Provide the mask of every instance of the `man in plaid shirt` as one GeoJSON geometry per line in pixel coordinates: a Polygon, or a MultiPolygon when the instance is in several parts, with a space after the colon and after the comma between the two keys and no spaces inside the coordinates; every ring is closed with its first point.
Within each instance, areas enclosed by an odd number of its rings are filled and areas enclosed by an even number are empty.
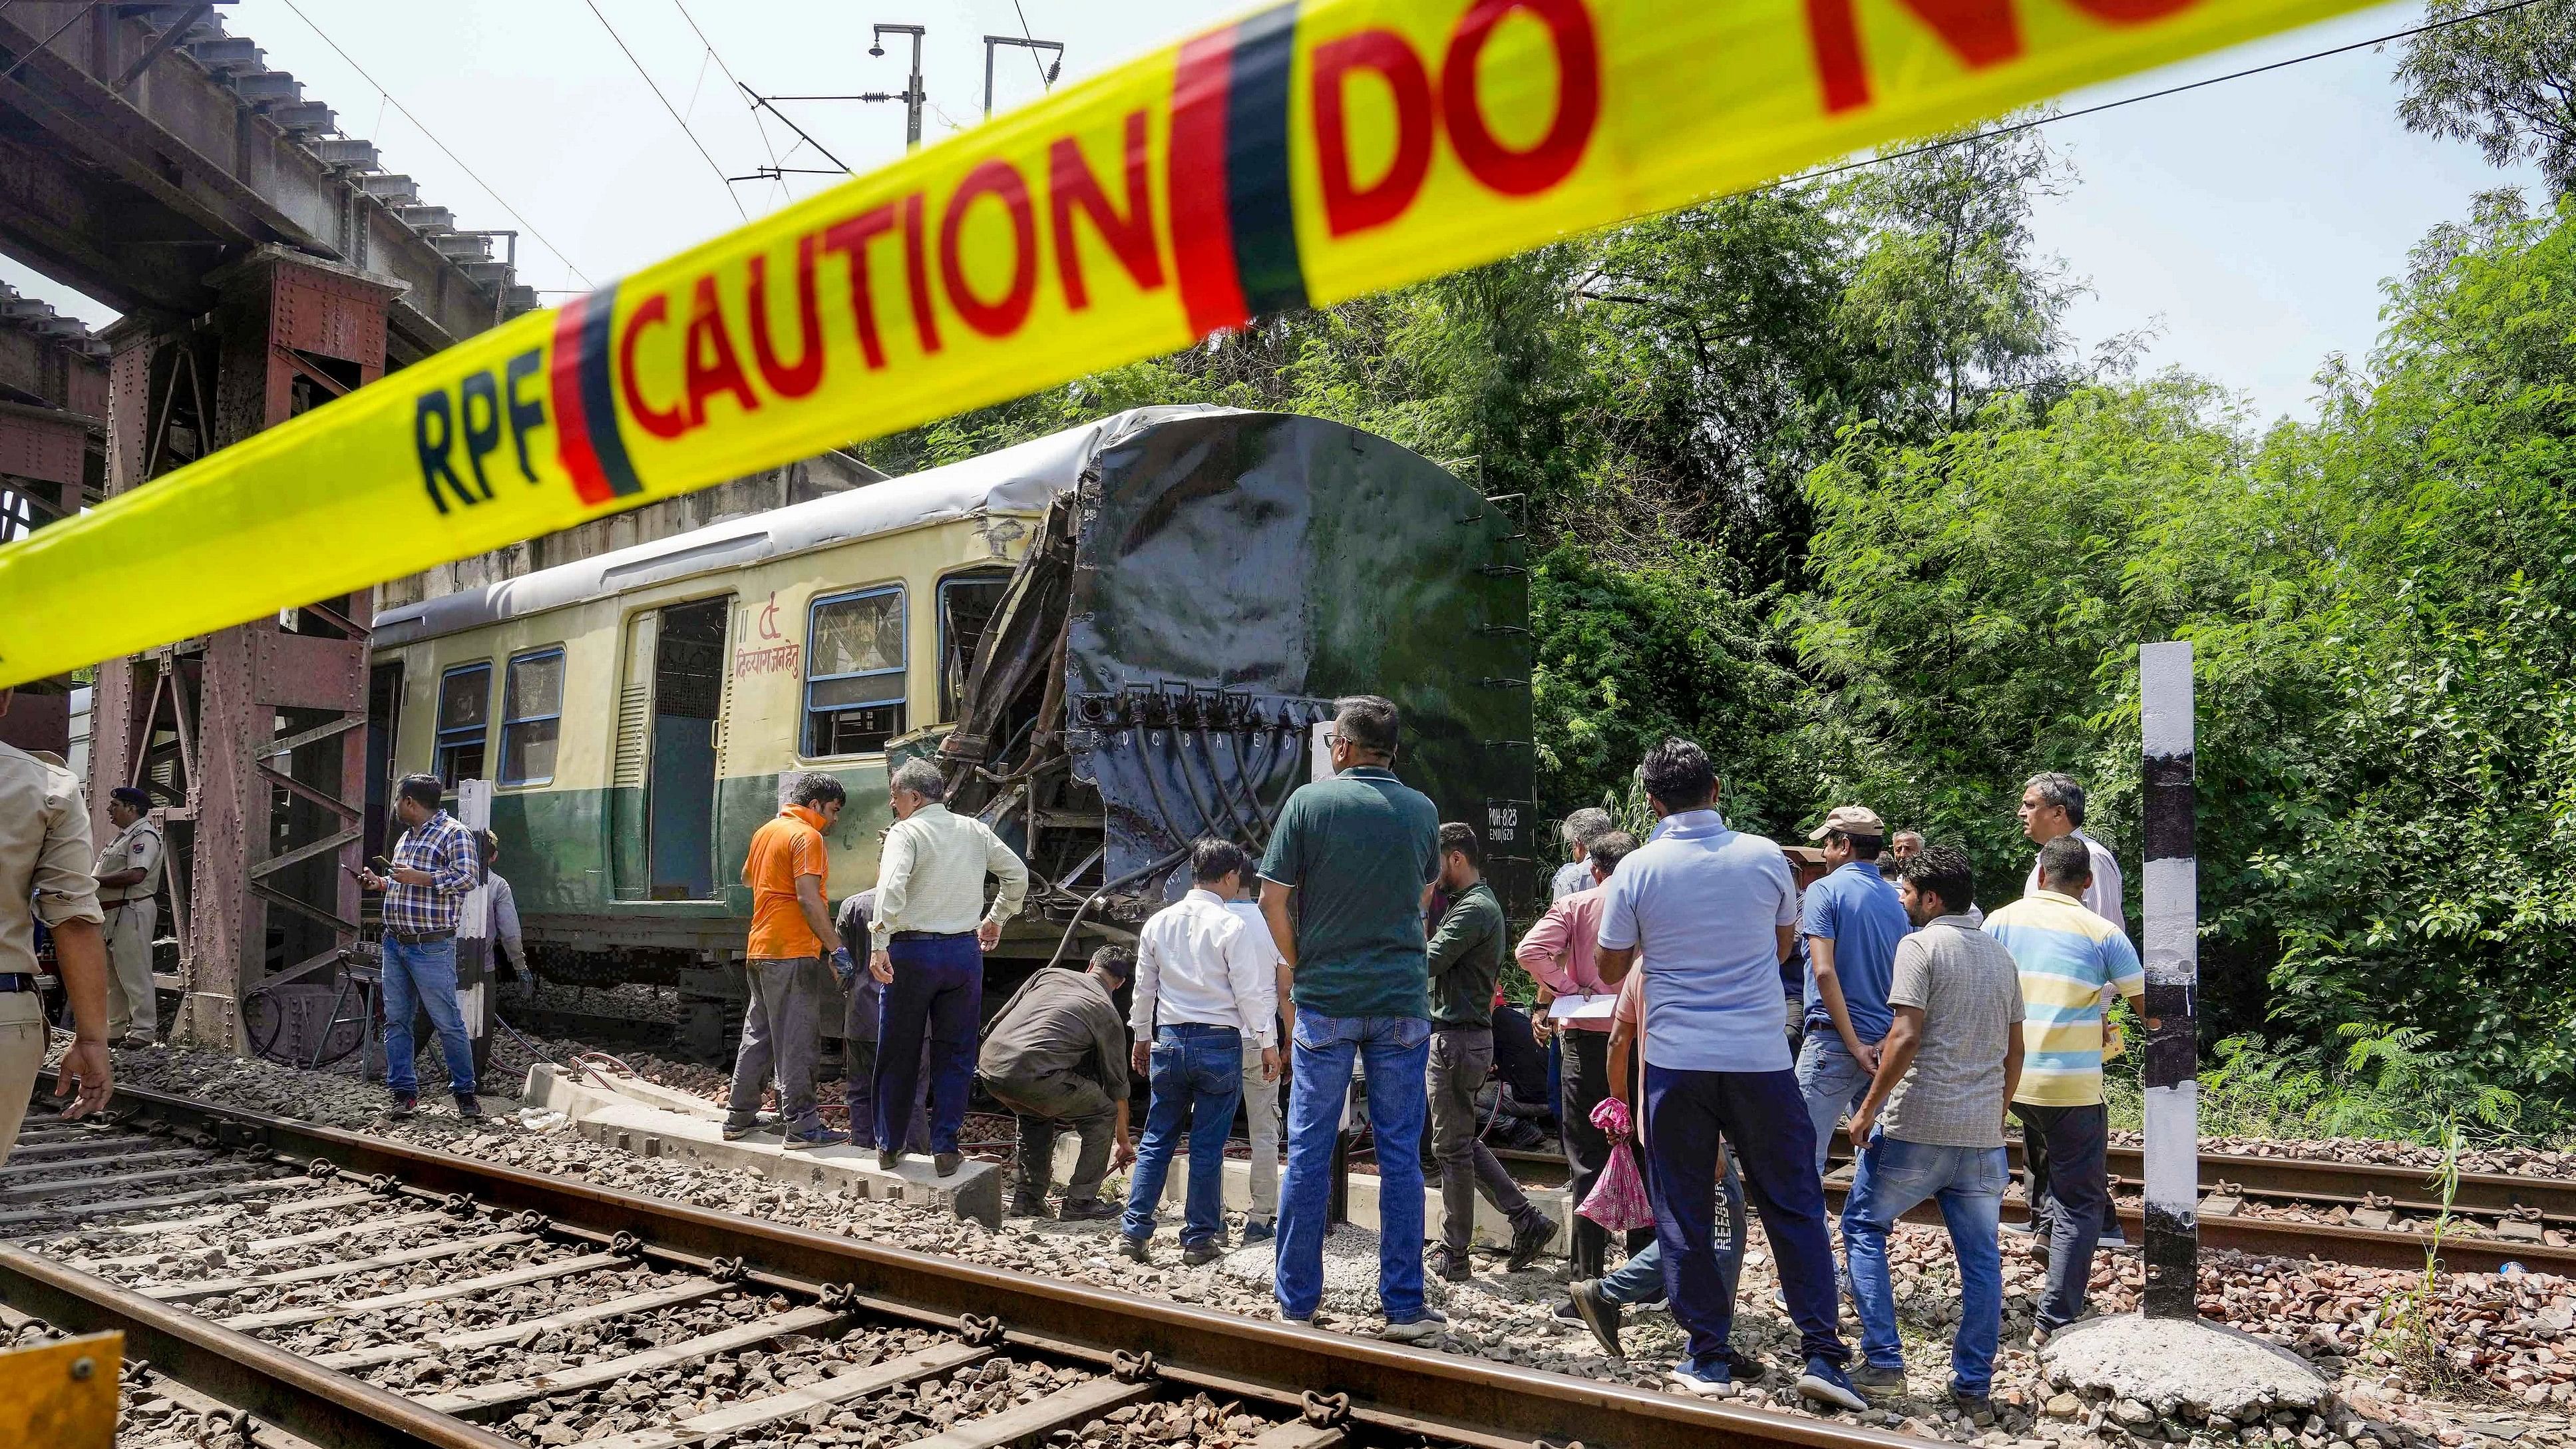
{"type": "Polygon", "coordinates": [[[440,806],[444,788],[434,775],[406,775],[397,788],[396,817],[408,828],[396,846],[388,873],[357,872],[365,888],[384,891],[382,957],[387,1083],[394,1097],[393,1115],[408,1116],[417,1106],[414,1033],[415,1012],[426,1009],[439,1039],[460,1117],[482,1116],[475,1094],[474,1064],[456,993],[456,932],[461,902],[483,879],[479,848],[471,833],[440,806]]]}

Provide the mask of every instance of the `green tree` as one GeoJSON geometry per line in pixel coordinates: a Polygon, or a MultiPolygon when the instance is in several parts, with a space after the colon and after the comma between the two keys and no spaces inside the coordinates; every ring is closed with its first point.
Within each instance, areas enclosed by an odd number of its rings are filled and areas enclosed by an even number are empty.
{"type": "Polygon", "coordinates": [[[2554,196],[2576,189],[2576,2],[2545,0],[2474,19],[2465,19],[2491,7],[2486,0],[2428,0],[2425,20],[2438,26],[2410,37],[2395,75],[2404,92],[2398,114],[2411,131],[2477,143],[2489,164],[2504,168],[2526,160],[2536,165],[2554,196]]]}

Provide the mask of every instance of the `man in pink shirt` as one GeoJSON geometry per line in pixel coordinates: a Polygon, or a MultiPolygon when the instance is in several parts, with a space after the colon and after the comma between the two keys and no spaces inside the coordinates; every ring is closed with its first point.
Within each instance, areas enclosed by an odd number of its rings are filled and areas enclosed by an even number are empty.
{"type": "MultiPolygon", "coordinates": [[[[1613,997],[1619,988],[1603,982],[1595,966],[1596,944],[1606,897],[1603,887],[1624,857],[1637,847],[1634,838],[1615,830],[1595,839],[1590,849],[1591,888],[1562,897],[1534,924],[1516,948],[1516,960],[1548,994],[1557,997],[1613,997]]],[[[1572,1202],[1582,1202],[1607,1164],[1611,1143],[1589,1121],[1593,1107],[1610,1094],[1608,1067],[1611,1020],[1606,1013],[1560,1023],[1564,1063],[1559,1114],[1563,1149],[1571,1171],[1572,1202]]],[[[1571,1246],[1571,1260],[1579,1280],[1601,1278],[1606,1264],[1607,1231],[1578,1213],[1571,1246]]],[[[1628,1248],[1634,1254],[1654,1239],[1652,1228],[1629,1233],[1628,1248]]]]}

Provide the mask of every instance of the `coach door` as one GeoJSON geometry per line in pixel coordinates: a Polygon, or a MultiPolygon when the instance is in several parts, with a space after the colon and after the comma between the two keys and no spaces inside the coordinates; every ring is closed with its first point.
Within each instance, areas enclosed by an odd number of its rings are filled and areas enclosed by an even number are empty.
{"type": "Polygon", "coordinates": [[[731,599],[723,598],[674,605],[629,619],[610,816],[611,851],[619,899],[705,900],[718,898],[714,859],[718,762],[717,730],[723,697],[723,666],[731,599]]]}

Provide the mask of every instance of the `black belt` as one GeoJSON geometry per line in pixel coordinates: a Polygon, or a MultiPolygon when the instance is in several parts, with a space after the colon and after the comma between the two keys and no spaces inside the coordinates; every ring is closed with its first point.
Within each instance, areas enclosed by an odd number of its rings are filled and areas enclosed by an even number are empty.
{"type": "Polygon", "coordinates": [[[905,942],[949,940],[975,936],[975,931],[947,932],[935,932],[912,930],[892,932],[888,940],[905,942]]]}
{"type": "Polygon", "coordinates": [[[38,978],[35,974],[21,973],[0,973],[0,993],[34,992],[38,990],[38,978]]]}
{"type": "Polygon", "coordinates": [[[387,937],[400,943],[410,945],[424,944],[453,939],[456,933],[452,930],[425,932],[408,932],[388,929],[385,933],[387,937]]]}

